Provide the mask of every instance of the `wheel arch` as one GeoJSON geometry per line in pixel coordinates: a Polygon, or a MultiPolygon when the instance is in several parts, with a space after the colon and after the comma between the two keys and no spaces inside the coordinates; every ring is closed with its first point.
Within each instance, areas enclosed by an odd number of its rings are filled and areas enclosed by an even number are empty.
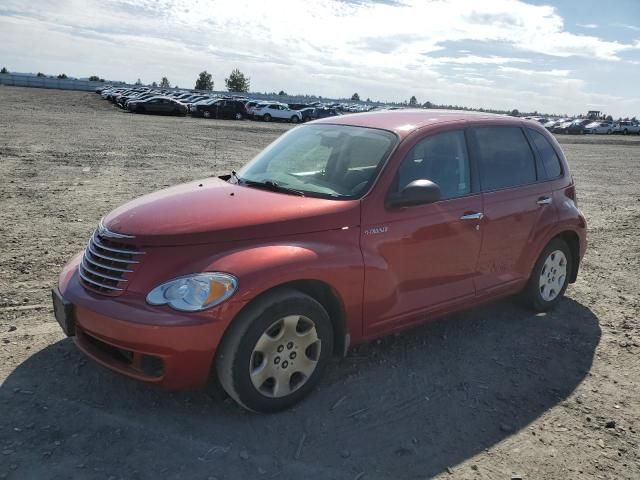
{"type": "Polygon", "coordinates": [[[568,230],[561,232],[553,238],[558,238],[563,240],[568,246],[570,250],[571,254],[572,263],[571,268],[571,274],[569,279],[569,283],[575,283],[578,273],[580,261],[580,243],[579,238],[577,233],[571,230],[568,230]]]}
{"type": "Polygon", "coordinates": [[[563,240],[568,246],[571,256],[571,273],[569,279],[569,283],[575,283],[577,277],[580,264],[580,239],[579,235],[576,231],[569,229],[564,229],[550,234],[545,241],[539,244],[539,249],[534,250],[535,256],[530,257],[530,262],[528,270],[528,276],[529,278],[540,256],[544,250],[550,243],[556,239],[563,240]]]}
{"type": "Polygon", "coordinates": [[[272,300],[288,290],[294,290],[306,294],[321,304],[328,314],[333,327],[334,355],[343,355],[349,346],[349,336],[347,331],[346,312],[342,298],[335,288],[324,281],[316,279],[297,279],[271,286],[257,295],[239,310],[231,321],[222,337],[221,344],[226,335],[233,327],[237,319],[254,309],[258,310],[272,300]]]}

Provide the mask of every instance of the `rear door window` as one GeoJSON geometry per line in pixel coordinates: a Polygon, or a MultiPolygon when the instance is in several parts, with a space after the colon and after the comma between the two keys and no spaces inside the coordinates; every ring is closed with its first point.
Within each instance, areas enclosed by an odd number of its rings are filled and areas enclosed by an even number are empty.
{"type": "Polygon", "coordinates": [[[480,160],[480,178],[483,191],[488,191],[528,184],[536,182],[537,176],[534,155],[522,129],[518,127],[484,127],[474,128],[480,160]]]}
{"type": "Polygon", "coordinates": [[[559,158],[553,147],[543,135],[533,130],[529,130],[530,135],[538,151],[539,156],[549,179],[557,178],[562,174],[562,170],[559,158]]]}

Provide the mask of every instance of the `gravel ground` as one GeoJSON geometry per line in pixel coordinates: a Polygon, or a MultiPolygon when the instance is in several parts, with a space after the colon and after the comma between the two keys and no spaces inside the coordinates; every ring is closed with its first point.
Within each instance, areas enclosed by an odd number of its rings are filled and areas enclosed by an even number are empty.
{"type": "Polygon", "coordinates": [[[505,479],[640,479],[640,266],[640,137],[560,137],[577,182],[579,203],[589,221],[589,248],[578,279],[554,313],[534,316],[512,300],[502,301],[355,349],[345,359],[335,360],[319,389],[295,409],[266,417],[247,413],[228,400],[213,400],[201,391],[170,393],[130,381],[84,360],[54,322],[49,293],[64,262],[82,248],[101,216],[124,201],[168,185],[225,172],[242,164],[289,127],[285,125],[125,114],[91,93],[0,87],[0,382],[0,479],[84,478],[89,479],[247,479],[258,478],[351,479],[406,478],[505,479]]]}

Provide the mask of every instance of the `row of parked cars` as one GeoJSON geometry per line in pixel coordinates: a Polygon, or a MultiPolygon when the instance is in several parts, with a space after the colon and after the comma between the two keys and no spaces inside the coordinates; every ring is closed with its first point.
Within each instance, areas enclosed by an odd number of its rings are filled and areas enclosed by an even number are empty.
{"type": "MultiPolygon", "coordinates": [[[[396,109],[402,107],[382,107],[357,104],[313,102],[309,103],[287,104],[282,102],[257,100],[238,95],[222,96],[200,92],[180,91],[140,86],[136,87],[106,86],[95,89],[102,97],[111,101],[121,108],[135,113],[189,115],[195,117],[242,120],[246,118],[265,121],[283,121],[297,123],[349,113],[354,113],[379,109],[396,109]]],[[[634,120],[617,122],[591,119],[532,117],[524,118],[537,121],[552,133],[571,134],[640,134],[640,123],[634,120]]]]}
{"type": "Polygon", "coordinates": [[[123,109],[131,112],[153,114],[190,115],[196,117],[241,120],[247,118],[266,121],[278,120],[299,123],[317,119],[340,115],[346,111],[342,104],[324,104],[320,102],[315,102],[307,104],[287,104],[279,102],[254,100],[241,96],[220,96],[211,94],[175,91],[145,87],[116,87],[103,87],[96,89],[96,93],[123,109]]]}
{"type": "Polygon", "coordinates": [[[565,118],[557,119],[550,119],[542,117],[524,117],[528,119],[537,121],[542,124],[548,130],[553,133],[568,134],[624,134],[622,135],[635,134],[640,135],[640,123],[634,120],[626,121],[610,121],[578,118],[578,119],[565,118]]]}

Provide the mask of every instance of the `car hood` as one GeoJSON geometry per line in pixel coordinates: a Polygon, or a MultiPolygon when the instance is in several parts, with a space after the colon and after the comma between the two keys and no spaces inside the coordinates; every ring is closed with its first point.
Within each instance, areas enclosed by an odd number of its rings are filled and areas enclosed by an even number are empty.
{"type": "Polygon", "coordinates": [[[316,232],[359,225],[360,215],[360,202],[356,200],[336,200],[297,196],[239,185],[231,184],[219,178],[211,178],[175,186],[146,195],[131,201],[110,212],[103,220],[104,226],[112,232],[135,236],[137,245],[169,246],[241,241],[316,232]]]}

